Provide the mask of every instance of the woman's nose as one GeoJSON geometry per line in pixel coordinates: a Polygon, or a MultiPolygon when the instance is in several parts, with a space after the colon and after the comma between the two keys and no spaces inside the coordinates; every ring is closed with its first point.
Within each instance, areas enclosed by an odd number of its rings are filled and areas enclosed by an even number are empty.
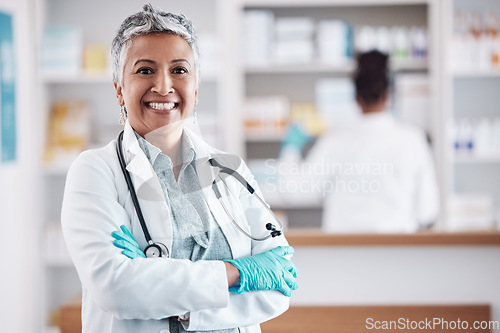
{"type": "Polygon", "coordinates": [[[167,73],[160,73],[156,76],[153,87],[152,86],[151,91],[160,95],[164,96],[174,91],[173,85],[173,81],[169,74],[167,73]]]}

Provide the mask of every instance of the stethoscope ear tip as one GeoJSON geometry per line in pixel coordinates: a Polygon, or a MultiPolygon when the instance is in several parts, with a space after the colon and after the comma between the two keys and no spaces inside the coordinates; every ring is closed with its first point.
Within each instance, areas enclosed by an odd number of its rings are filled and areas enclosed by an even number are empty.
{"type": "Polygon", "coordinates": [[[266,225],[266,229],[271,231],[271,236],[274,237],[279,236],[283,233],[282,232],[281,230],[277,230],[275,225],[271,223],[267,223],[266,225]]]}
{"type": "Polygon", "coordinates": [[[271,235],[273,238],[279,236],[281,236],[282,232],[279,230],[273,230],[271,233],[271,235]]]}

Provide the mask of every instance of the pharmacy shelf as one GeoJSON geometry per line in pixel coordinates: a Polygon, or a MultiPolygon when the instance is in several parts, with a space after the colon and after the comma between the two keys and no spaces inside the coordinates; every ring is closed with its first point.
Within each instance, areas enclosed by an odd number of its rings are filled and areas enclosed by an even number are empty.
{"type": "Polygon", "coordinates": [[[500,163],[500,154],[495,154],[497,155],[483,155],[485,156],[477,155],[458,155],[454,157],[454,163],[461,164],[477,164],[496,163],[500,163]]]}
{"type": "Polygon", "coordinates": [[[322,209],[323,205],[322,200],[312,199],[308,197],[301,197],[300,200],[296,198],[294,199],[287,199],[282,197],[278,195],[267,193],[263,193],[267,203],[271,206],[272,209],[279,210],[286,210],[295,209],[293,210],[302,209],[322,209]]]}
{"type": "Polygon", "coordinates": [[[259,135],[255,134],[253,135],[248,135],[245,137],[245,141],[251,143],[262,143],[269,142],[278,143],[282,141],[283,139],[283,135],[277,135],[279,134],[274,135],[272,134],[265,134],[259,135]]]}
{"type": "Polygon", "coordinates": [[[310,209],[319,210],[323,209],[323,203],[321,202],[304,202],[300,201],[292,202],[286,203],[288,202],[278,201],[274,202],[271,200],[267,200],[267,202],[271,207],[274,210],[308,210],[310,209]]]}
{"type": "Polygon", "coordinates": [[[247,74],[286,74],[315,73],[338,73],[351,74],[355,67],[353,62],[348,62],[341,64],[329,64],[317,62],[318,63],[303,64],[305,63],[282,64],[278,63],[274,64],[273,63],[248,65],[244,69],[247,74]]]}
{"type": "Polygon", "coordinates": [[[483,70],[469,69],[454,70],[451,75],[455,78],[500,78],[500,68],[496,69],[485,69],[483,70]]]}
{"type": "MultiPolygon", "coordinates": [[[[245,74],[300,74],[302,73],[307,74],[313,73],[324,74],[342,74],[347,75],[353,73],[356,64],[352,61],[347,61],[349,62],[335,64],[331,64],[319,62],[307,63],[302,63],[284,64],[278,63],[256,64],[250,64],[245,66],[245,74]]],[[[427,62],[403,62],[391,64],[391,70],[394,72],[423,72],[428,70],[428,66],[427,62]]]]}
{"type": "Polygon", "coordinates": [[[497,106],[500,101],[497,87],[500,77],[500,69],[484,60],[477,51],[480,39],[476,40],[475,44],[460,44],[461,39],[457,31],[470,31],[470,21],[460,20],[459,14],[466,16],[475,13],[483,15],[490,11],[500,12],[500,3],[496,0],[442,0],[441,5],[440,26],[442,45],[442,54],[439,65],[442,76],[442,101],[441,119],[442,139],[441,146],[443,158],[441,173],[444,180],[441,189],[444,221],[452,221],[450,213],[454,195],[458,192],[463,193],[478,193],[482,195],[491,197],[493,201],[493,214],[498,209],[500,202],[500,193],[496,189],[500,175],[498,166],[500,158],[497,154],[487,155],[482,155],[472,152],[468,154],[451,150],[448,138],[455,138],[454,128],[447,125],[455,123],[461,119],[498,118],[500,114],[497,106]],[[455,66],[449,67],[454,62],[455,66]]]}
{"type": "Polygon", "coordinates": [[[308,0],[307,2],[303,0],[289,0],[285,1],[281,0],[245,0],[245,6],[248,7],[271,8],[290,7],[304,7],[306,3],[308,7],[341,6],[355,6],[388,5],[409,5],[427,3],[430,1],[424,0],[308,0]]]}

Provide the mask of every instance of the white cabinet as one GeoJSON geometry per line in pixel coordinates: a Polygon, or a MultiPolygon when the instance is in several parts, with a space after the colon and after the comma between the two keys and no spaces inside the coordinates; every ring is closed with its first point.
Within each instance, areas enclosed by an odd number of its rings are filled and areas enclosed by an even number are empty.
{"type": "MultiPolygon", "coordinates": [[[[165,11],[184,14],[192,20],[199,38],[201,68],[200,72],[199,103],[196,108],[201,131],[206,140],[216,146],[229,151],[237,150],[234,140],[228,140],[226,117],[228,104],[222,99],[224,88],[229,85],[223,75],[219,75],[226,56],[218,47],[226,38],[221,16],[224,11],[222,0],[192,0],[190,1],[149,1],[165,11]]],[[[48,163],[43,174],[44,192],[44,204],[42,233],[42,280],[43,292],[41,311],[42,329],[49,331],[57,331],[54,325],[57,310],[60,306],[76,296],[81,290],[80,283],[75,269],[67,254],[60,230],[60,212],[66,173],[70,162],[70,158],[60,163],[48,163]]],[[[110,70],[99,73],[90,73],[78,68],[74,73],[59,75],[47,75],[42,66],[38,74],[39,84],[40,112],[44,113],[45,123],[40,125],[47,137],[50,112],[55,102],[64,100],[68,101],[81,100],[86,101],[89,117],[90,138],[89,147],[103,146],[116,137],[120,130],[118,122],[120,109],[116,100],[110,70]]],[[[100,45],[108,49],[121,21],[127,16],[140,10],[143,3],[131,0],[89,1],[65,0],[37,0],[37,25],[39,53],[43,57],[43,32],[46,27],[71,27],[80,37],[79,46],[82,50],[89,45],[100,45]]]]}
{"type": "Polygon", "coordinates": [[[445,95],[443,114],[443,129],[446,139],[444,155],[447,163],[444,173],[445,179],[443,190],[446,196],[445,209],[447,227],[451,229],[495,227],[500,215],[500,89],[500,38],[498,34],[500,27],[500,2],[492,0],[471,1],[467,0],[451,0],[443,3],[444,9],[443,27],[445,46],[443,57],[443,83],[445,95]]]}

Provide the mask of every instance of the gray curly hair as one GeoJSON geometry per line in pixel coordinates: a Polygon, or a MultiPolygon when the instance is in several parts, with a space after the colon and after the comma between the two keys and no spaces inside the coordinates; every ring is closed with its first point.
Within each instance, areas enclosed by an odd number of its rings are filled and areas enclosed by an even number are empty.
{"type": "Polygon", "coordinates": [[[113,71],[113,81],[122,85],[124,61],[133,39],[139,36],[156,33],[167,33],[180,36],[189,44],[193,52],[197,81],[199,81],[199,53],[197,43],[197,38],[191,21],[181,14],[176,14],[168,13],[154,7],[150,3],[143,6],[143,10],[128,17],[123,21],[117,33],[112,42],[111,48],[111,52],[113,71]]]}

